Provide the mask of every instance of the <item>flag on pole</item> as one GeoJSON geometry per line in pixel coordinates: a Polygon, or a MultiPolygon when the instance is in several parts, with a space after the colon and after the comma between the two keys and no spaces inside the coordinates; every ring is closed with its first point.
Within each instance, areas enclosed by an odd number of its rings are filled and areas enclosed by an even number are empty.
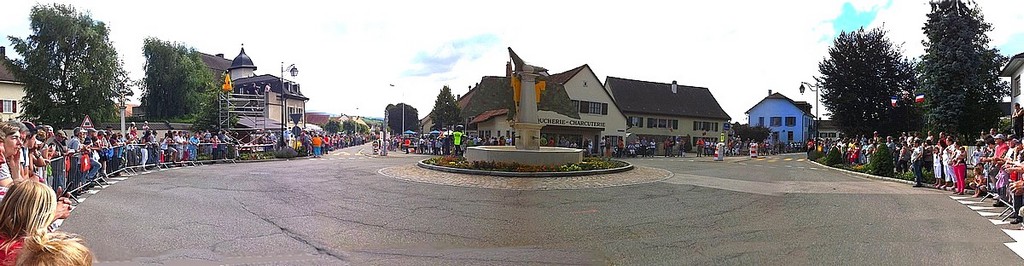
{"type": "Polygon", "coordinates": [[[897,107],[897,103],[898,97],[896,96],[892,96],[891,99],[891,104],[893,107],[897,107]]]}
{"type": "Polygon", "coordinates": [[[271,92],[271,88],[270,84],[267,84],[265,87],[264,93],[267,94],[265,93],[269,93],[271,92]]]}
{"type": "Polygon", "coordinates": [[[228,92],[233,91],[233,87],[231,81],[230,75],[229,73],[225,73],[224,76],[224,82],[222,86],[222,90],[225,92],[228,92]]]}
{"type": "Polygon", "coordinates": [[[921,103],[925,102],[925,94],[921,93],[923,94],[916,94],[915,99],[915,103],[921,103]]]}

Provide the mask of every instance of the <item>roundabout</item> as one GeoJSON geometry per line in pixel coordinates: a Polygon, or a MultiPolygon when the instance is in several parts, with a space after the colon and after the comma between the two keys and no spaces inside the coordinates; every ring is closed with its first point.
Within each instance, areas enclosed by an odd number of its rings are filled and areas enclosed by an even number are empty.
{"type": "MultiPolygon", "coordinates": [[[[662,169],[650,167],[635,167],[631,165],[614,169],[600,170],[608,173],[577,176],[551,177],[535,177],[529,178],[500,176],[466,172],[462,173],[454,173],[441,170],[429,169],[424,167],[437,167],[420,162],[416,165],[402,165],[383,168],[377,172],[382,175],[407,181],[461,187],[513,190],[558,190],[599,188],[623,186],[650,183],[666,180],[672,177],[673,173],[662,169]]],[[[444,168],[453,171],[465,171],[468,169],[444,168]]],[[[515,174],[537,174],[535,173],[511,173],[515,174]]]]}

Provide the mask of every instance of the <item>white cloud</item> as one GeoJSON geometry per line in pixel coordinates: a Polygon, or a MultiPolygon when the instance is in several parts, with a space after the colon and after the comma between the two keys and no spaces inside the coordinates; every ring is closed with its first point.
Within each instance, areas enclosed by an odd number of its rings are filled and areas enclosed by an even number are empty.
{"type": "MultiPolygon", "coordinates": [[[[783,2],[734,0],[716,1],[634,1],[630,2],[524,1],[520,3],[472,1],[388,1],[332,2],[200,1],[190,0],[167,2],[131,1],[67,1],[110,25],[111,37],[135,78],[142,77],[141,41],[148,36],[186,43],[208,54],[224,53],[229,59],[236,55],[242,42],[261,73],[278,74],[280,62],[295,63],[302,72],[296,80],[303,84],[304,93],[311,98],[308,109],[340,113],[381,116],[385,105],[404,100],[427,115],[441,86],[450,85],[456,94],[463,94],[484,75],[503,75],[509,45],[526,60],[558,73],[588,62],[602,79],[605,75],[709,87],[734,121],[745,121],[744,111],[764,97],[769,89],[813,103],[813,95],[798,95],[799,81],[811,81],[834,35],[830,21],[839,15],[844,0],[783,2]],[[449,72],[413,77],[409,71],[423,68],[416,56],[464,55],[451,63],[449,72]],[[496,41],[459,50],[455,42],[483,35],[493,35],[496,41]]],[[[920,54],[920,30],[927,7],[924,1],[894,1],[891,7],[880,11],[875,23],[885,22],[895,41],[906,42],[908,55],[920,54]]],[[[33,1],[6,1],[0,15],[0,32],[21,37],[29,35],[27,16],[33,1]]],[[[1004,40],[1017,31],[1008,25],[1020,25],[1021,12],[1012,13],[1012,1],[1002,1],[997,9],[984,2],[987,19],[996,24],[995,41],[1004,40]],[[1017,21],[1003,27],[1002,21],[1017,21]]],[[[856,0],[851,3],[860,11],[886,5],[886,0],[856,0]]]]}

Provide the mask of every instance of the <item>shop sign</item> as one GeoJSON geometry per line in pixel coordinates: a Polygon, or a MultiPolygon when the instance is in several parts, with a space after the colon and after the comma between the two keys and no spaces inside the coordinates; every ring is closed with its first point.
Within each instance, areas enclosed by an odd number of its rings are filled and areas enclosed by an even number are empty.
{"type": "Polygon", "coordinates": [[[605,126],[605,122],[599,122],[579,120],[572,120],[552,118],[539,118],[537,122],[548,125],[571,126],[587,127],[604,128],[605,126]]]}

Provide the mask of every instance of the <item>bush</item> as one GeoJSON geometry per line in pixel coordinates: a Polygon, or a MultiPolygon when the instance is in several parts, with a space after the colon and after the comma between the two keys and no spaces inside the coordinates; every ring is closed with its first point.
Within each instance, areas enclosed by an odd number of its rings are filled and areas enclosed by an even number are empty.
{"type": "Polygon", "coordinates": [[[873,175],[889,177],[895,177],[894,169],[895,165],[894,164],[892,155],[888,147],[883,142],[877,145],[874,153],[872,153],[869,159],[869,163],[867,165],[868,173],[873,175]]]}
{"type": "Polygon", "coordinates": [[[285,159],[297,157],[299,153],[295,150],[289,147],[285,147],[274,152],[273,155],[276,158],[281,158],[285,159]]]}
{"type": "Polygon", "coordinates": [[[822,158],[818,160],[818,162],[827,166],[837,166],[843,164],[843,156],[838,148],[832,147],[834,148],[829,149],[828,153],[822,158]]]}
{"type": "Polygon", "coordinates": [[[812,160],[816,161],[823,157],[824,157],[825,154],[821,152],[816,149],[812,149],[808,154],[808,160],[812,160]]]}

